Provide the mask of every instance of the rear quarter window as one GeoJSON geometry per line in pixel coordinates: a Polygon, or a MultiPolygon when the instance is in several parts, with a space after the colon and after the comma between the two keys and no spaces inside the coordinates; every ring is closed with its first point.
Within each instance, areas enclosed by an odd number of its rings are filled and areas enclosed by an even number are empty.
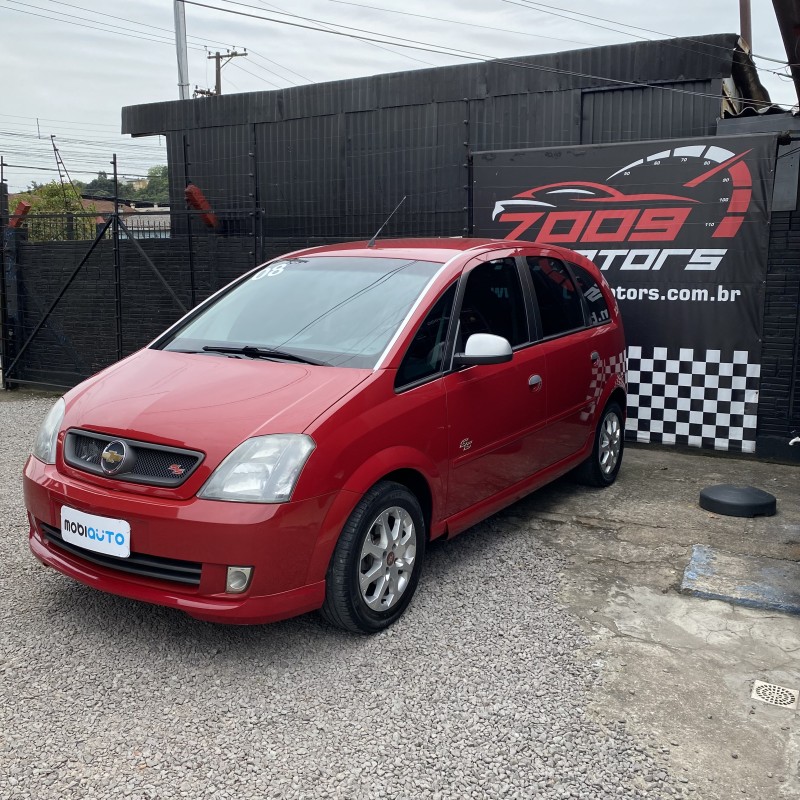
{"type": "Polygon", "coordinates": [[[582,328],[585,324],[581,297],[565,265],[558,260],[540,256],[527,258],[543,335],[546,338],[582,328]]]}
{"type": "Polygon", "coordinates": [[[591,273],[583,267],[570,263],[570,267],[577,283],[583,295],[587,311],[587,324],[590,326],[603,324],[610,320],[610,313],[604,296],[597,281],[591,273]]]}

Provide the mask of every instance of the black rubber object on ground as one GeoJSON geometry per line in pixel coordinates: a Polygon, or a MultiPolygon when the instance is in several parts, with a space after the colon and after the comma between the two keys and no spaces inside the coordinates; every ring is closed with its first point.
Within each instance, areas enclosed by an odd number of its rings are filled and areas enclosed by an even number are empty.
{"type": "Polygon", "coordinates": [[[699,503],[700,507],[711,512],[723,515],[739,517],[771,516],[776,514],[776,499],[774,495],[760,489],[750,486],[714,485],[703,489],[700,493],[699,503]]]}

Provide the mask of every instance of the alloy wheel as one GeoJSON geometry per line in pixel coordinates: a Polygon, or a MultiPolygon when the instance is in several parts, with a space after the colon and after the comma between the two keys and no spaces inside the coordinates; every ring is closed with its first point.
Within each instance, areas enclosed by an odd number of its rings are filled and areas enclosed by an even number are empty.
{"type": "Polygon", "coordinates": [[[614,411],[610,411],[605,417],[602,422],[598,446],[598,454],[600,467],[604,475],[609,476],[617,466],[621,450],[622,434],[620,419],[614,411]]]}
{"type": "Polygon", "coordinates": [[[408,586],[415,564],[417,549],[417,534],[413,519],[407,510],[398,506],[393,506],[381,512],[371,525],[363,542],[359,564],[359,585],[362,597],[367,606],[374,611],[387,611],[395,606],[408,586]]]}

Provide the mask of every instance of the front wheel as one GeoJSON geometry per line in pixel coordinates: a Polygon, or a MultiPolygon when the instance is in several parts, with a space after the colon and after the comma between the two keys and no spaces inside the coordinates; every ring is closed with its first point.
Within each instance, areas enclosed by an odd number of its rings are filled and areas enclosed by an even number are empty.
{"type": "Polygon", "coordinates": [[[386,628],[401,616],[410,602],[418,582],[425,550],[426,535],[424,518],[417,498],[403,485],[383,480],[365,494],[348,519],[337,544],[326,577],[326,597],[320,613],[328,622],[351,632],[374,633],[386,628]]]}
{"type": "Polygon", "coordinates": [[[582,484],[599,487],[607,487],[614,483],[621,465],[624,448],[624,435],[622,410],[616,401],[612,401],[605,408],[597,428],[591,455],[576,469],[576,477],[582,484]]]}

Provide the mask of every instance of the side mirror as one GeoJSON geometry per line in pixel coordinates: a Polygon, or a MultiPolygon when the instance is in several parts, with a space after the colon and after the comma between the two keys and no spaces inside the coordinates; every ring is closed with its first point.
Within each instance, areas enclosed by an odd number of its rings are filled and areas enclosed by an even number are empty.
{"type": "Polygon", "coordinates": [[[504,363],[512,360],[513,352],[510,343],[503,337],[491,334],[481,333],[471,334],[467,341],[464,353],[458,353],[454,355],[453,362],[454,366],[466,366],[504,363]]]}

